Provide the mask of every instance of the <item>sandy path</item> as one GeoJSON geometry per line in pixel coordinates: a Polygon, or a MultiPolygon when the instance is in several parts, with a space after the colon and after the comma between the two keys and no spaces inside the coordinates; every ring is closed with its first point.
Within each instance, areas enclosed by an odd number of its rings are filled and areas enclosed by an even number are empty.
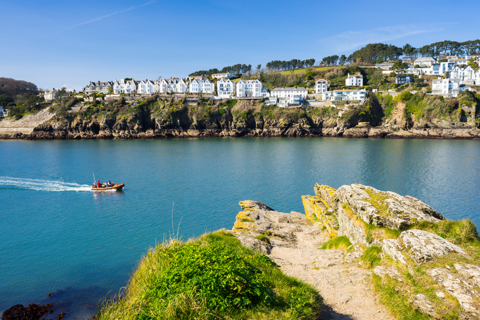
{"type": "Polygon", "coordinates": [[[370,283],[370,275],[368,271],[344,260],[344,252],[340,250],[318,250],[325,239],[319,239],[317,235],[309,236],[309,232],[297,233],[297,245],[278,240],[272,239],[272,247],[269,257],[276,262],[284,273],[302,280],[314,286],[320,293],[324,300],[325,306],[319,319],[325,320],[332,319],[342,319],[369,320],[373,319],[386,320],[394,319],[384,308],[373,294],[372,287],[370,283]]]}

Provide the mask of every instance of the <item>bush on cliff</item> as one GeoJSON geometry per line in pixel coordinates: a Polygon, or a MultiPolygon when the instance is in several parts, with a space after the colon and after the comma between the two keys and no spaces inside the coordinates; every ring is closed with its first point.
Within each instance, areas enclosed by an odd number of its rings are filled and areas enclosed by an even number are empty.
{"type": "Polygon", "coordinates": [[[150,250],[139,266],[132,278],[123,296],[106,304],[97,319],[272,319],[315,319],[320,309],[321,302],[317,292],[311,287],[295,279],[283,275],[276,265],[265,256],[242,246],[238,240],[229,232],[219,231],[185,243],[175,240],[158,246],[150,250]]]}

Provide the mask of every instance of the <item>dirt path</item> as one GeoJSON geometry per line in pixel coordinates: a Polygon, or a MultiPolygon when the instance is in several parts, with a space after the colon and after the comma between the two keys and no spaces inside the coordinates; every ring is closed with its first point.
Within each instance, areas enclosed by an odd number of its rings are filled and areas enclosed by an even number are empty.
{"type": "MultiPolygon", "coordinates": [[[[332,319],[347,320],[351,319],[360,320],[383,319],[387,320],[394,319],[379,302],[373,294],[372,287],[370,283],[370,275],[368,271],[344,260],[344,252],[340,250],[322,250],[318,249],[326,239],[318,236],[318,232],[310,232],[305,229],[296,234],[297,241],[296,245],[272,238],[272,247],[269,257],[276,262],[284,273],[302,280],[314,286],[320,293],[324,300],[324,307],[320,319],[325,320],[332,319]]],[[[314,231],[319,229],[312,227],[314,231]]]]}

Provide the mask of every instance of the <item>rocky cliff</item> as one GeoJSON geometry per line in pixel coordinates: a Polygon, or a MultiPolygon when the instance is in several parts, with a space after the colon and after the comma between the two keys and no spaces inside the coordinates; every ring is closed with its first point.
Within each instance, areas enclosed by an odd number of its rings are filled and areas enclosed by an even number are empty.
{"type": "Polygon", "coordinates": [[[256,248],[268,255],[286,270],[290,270],[299,277],[316,286],[335,312],[347,314],[353,317],[364,302],[367,315],[355,316],[356,319],[388,319],[392,317],[404,319],[480,319],[480,241],[476,228],[470,220],[450,221],[434,209],[416,198],[357,184],[343,186],[337,189],[316,183],[314,190],[316,195],[302,197],[306,215],[298,213],[279,213],[264,204],[252,201],[244,201],[240,203],[243,210],[238,214],[233,230],[245,245],[256,248]],[[380,301],[389,312],[372,316],[370,307],[380,301]],[[357,276],[345,274],[333,283],[326,279],[331,276],[335,277],[340,267],[342,273],[353,273],[357,276]],[[337,250],[333,250],[331,255],[318,248],[343,248],[339,258],[337,250]],[[365,291],[373,287],[377,297],[369,296],[365,291]],[[289,255],[281,255],[282,248],[289,248],[289,255]],[[352,284],[362,283],[363,293],[352,284]],[[324,264],[328,259],[333,265],[324,264]],[[372,271],[372,277],[367,276],[372,271]]]}
{"type": "MultiPolygon", "coordinates": [[[[465,100],[457,101],[456,108],[448,114],[430,115],[418,118],[407,112],[406,104],[401,99],[394,103],[386,98],[372,95],[363,105],[342,105],[320,108],[281,108],[267,105],[257,100],[236,100],[212,101],[208,99],[191,100],[172,98],[150,97],[142,100],[135,106],[122,100],[106,104],[96,102],[73,112],[64,112],[60,105],[56,110],[56,115],[35,126],[30,134],[10,132],[0,137],[7,138],[48,139],[135,139],[158,138],[221,137],[316,137],[321,136],[334,137],[369,138],[410,138],[480,139],[479,123],[476,119],[477,110],[474,102],[465,100]]],[[[20,122],[16,123],[9,121],[9,127],[21,126],[20,122]]]]}

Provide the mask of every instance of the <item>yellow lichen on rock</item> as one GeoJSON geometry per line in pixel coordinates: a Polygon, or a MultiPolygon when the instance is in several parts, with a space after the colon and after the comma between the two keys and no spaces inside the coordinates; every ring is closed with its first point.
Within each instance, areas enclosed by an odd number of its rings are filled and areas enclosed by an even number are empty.
{"type": "Polygon", "coordinates": [[[327,230],[331,238],[337,237],[338,222],[333,214],[333,211],[328,200],[326,201],[322,198],[318,196],[302,196],[302,200],[305,210],[306,217],[313,225],[317,226],[322,229],[325,227],[327,230]]]}
{"type": "Polygon", "coordinates": [[[238,213],[236,217],[236,222],[234,223],[233,232],[240,232],[248,234],[255,232],[256,228],[255,222],[258,218],[258,210],[274,211],[273,209],[262,203],[256,201],[249,200],[241,201],[240,200],[239,204],[243,210],[238,213]]]}

